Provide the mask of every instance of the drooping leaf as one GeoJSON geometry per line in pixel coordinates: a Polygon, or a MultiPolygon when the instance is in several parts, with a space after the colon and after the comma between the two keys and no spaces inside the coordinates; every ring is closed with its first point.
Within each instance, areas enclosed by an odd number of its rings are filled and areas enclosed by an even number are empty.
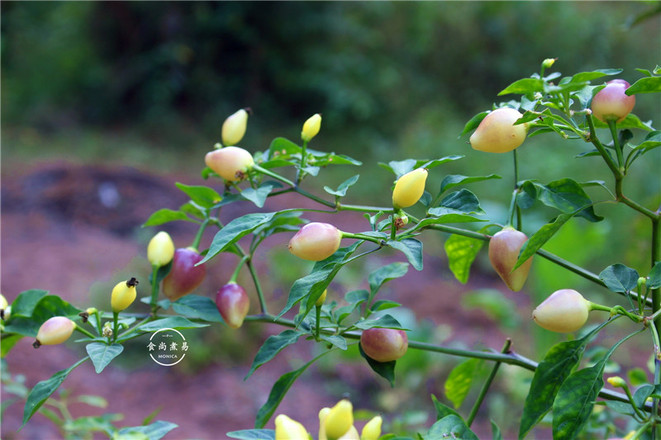
{"type": "Polygon", "coordinates": [[[204,263],[223,251],[243,237],[249,234],[259,227],[271,221],[277,213],[274,212],[270,213],[251,213],[235,219],[231,221],[217,233],[213,239],[206,256],[197,265],[204,263]]]}
{"type": "Polygon", "coordinates": [[[551,238],[555,235],[565,223],[575,215],[575,213],[570,214],[562,214],[557,217],[551,222],[546,224],[539,229],[536,233],[532,235],[523,247],[513,270],[517,268],[533,255],[551,238]]]}
{"type": "Polygon", "coordinates": [[[444,247],[448,260],[449,267],[457,280],[464,284],[468,281],[471,266],[484,242],[480,240],[468,237],[452,234],[445,242],[444,247]]]}
{"type": "Polygon", "coordinates": [[[465,125],[462,131],[459,136],[460,137],[472,131],[478,127],[480,123],[486,116],[490,112],[485,111],[479,113],[471,118],[465,125]]]}
{"type": "Polygon", "coordinates": [[[501,179],[501,176],[495,174],[491,174],[486,176],[475,176],[453,175],[447,175],[443,180],[441,184],[440,191],[441,193],[449,189],[459,185],[482,181],[494,179],[501,179]]]}
{"type": "Polygon", "coordinates": [[[571,213],[577,210],[581,209],[576,215],[584,218],[592,222],[598,222],[604,218],[595,214],[592,206],[592,202],[580,185],[572,179],[565,178],[551,182],[545,186],[535,182],[537,190],[537,198],[546,205],[557,209],[566,214],[571,213]]]}
{"type": "Polygon", "coordinates": [[[295,330],[287,329],[277,335],[269,336],[257,352],[250,369],[246,376],[245,375],[244,380],[248,379],[254,372],[258,368],[271,360],[281,351],[288,346],[296,343],[303,333],[295,330]]]}
{"type": "Polygon", "coordinates": [[[614,292],[626,292],[631,291],[636,288],[639,275],[637,271],[622,264],[619,263],[606,267],[599,275],[599,278],[603,281],[608,289],[614,292]]]}
{"type": "Polygon", "coordinates": [[[315,358],[298,369],[287,373],[283,375],[276,381],[271,390],[267,400],[261,408],[258,411],[256,418],[255,425],[255,429],[262,429],[269,420],[292,385],[300,376],[317,358],[315,358]]]}
{"type": "Polygon", "coordinates": [[[368,277],[370,292],[372,296],[380,289],[383,284],[390,280],[402,277],[407,273],[409,267],[408,263],[399,262],[395,262],[379,268],[370,273],[368,277]]]}
{"type": "Polygon", "coordinates": [[[24,409],[23,420],[20,429],[24,426],[49,397],[53,394],[75,368],[84,362],[90,357],[85,357],[66,369],[60,371],[56,373],[48,379],[37,383],[28,395],[24,409]]]}
{"type": "Polygon", "coordinates": [[[372,328],[389,328],[401,330],[409,330],[401,325],[398,320],[391,315],[387,314],[384,314],[375,319],[361,320],[354,324],[358,329],[366,330],[372,328]]]}
{"type": "Polygon", "coordinates": [[[344,197],[349,187],[355,184],[358,180],[360,176],[358,175],[354,175],[340,184],[336,190],[334,190],[328,186],[324,186],[324,190],[328,193],[335,196],[340,197],[344,197]]]}
{"type": "Polygon", "coordinates": [[[449,415],[454,415],[460,418],[462,417],[453,409],[439,401],[433,393],[431,396],[434,406],[436,410],[436,421],[440,420],[449,415]]]}
{"type": "Polygon", "coordinates": [[[259,208],[263,207],[268,196],[274,188],[283,186],[278,182],[270,181],[262,183],[258,188],[246,188],[241,191],[241,196],[246,199],[252,202],[259,208]]]}
{"type": "Polygon", "coordinates": [[[423,244],[419,240],[411,238],[405,238],[400,241],[388,240],[385,245],[401,251],[405,255],[409,262],[415,269],[419,271],[423,269],[423,256],[422,252],[423,244]]]}
{"type": "Polygon", "coordinates": [[[109,345],[101,342],[94,342],[86,345],[86,350],[94,365],[97,374],[101,373],[106,366],[123,351],[124,348],[121,344],[115,343],[109,345]]]}
{"type": "Polygon", "coordinates": [[[633,147],[634,150],[640,150],[644,152],[647,152],[657,147],[661,146],[661,131],[653,131],[648,134],[643,142],[633,147]]]}
{"type": "Polygon", "coordinates": [[[390,383],[391,387],[394,387],[395,381],[395,371],[396,361],[382,362],[377,361],[373,359],[366,355],[361,346],[359,344],[358,348],[361,355],[367,362],[371,369],[379,375],[384,378],[390,383]]]}
{"type": "Polygon", "coordinates": [[[195,222],[184,212],[165,208],[157,211],[152,214],[142,226],[144,227],[151,226],[156,226],[164,224],[169,222],[176,221],[186,221],[195,222]]]}
{"type": "Polygon", "coordinates": [[[446,397],[451,401],[455,408],[459,408],[468,394],[482,364],[483,360],[471,358],[461,362],[452,369],[445,382],[444,386],[446,397]]]}

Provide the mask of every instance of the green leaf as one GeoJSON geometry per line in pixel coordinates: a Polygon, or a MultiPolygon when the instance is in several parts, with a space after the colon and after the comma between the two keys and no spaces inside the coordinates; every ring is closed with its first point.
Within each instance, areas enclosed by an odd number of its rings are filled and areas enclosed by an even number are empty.
{"type": "Polygon", "coordinates": [[[87,405],[99,408],[108,408],[108,401],[104,398],[100,396],[92,395],[78,395],[75,400],[77,402],[83,403],[87,405]]]}
{"type": "Polygon", "coordinates": [[[301,147],[286,138],[278,137],[273,140],[270,145],[268,155],[268,159],[271,160],[278,158],[283,159],[287,159],[293,155],[301,153],[302,150],[301,147]]]}
{"type": "Polygon", "coordinates": [[[658,77],[645,77],[638,80],[628,88],[625,92],[628,95],[640,94],[645,93],[656,93],[661,92],[661,77],[657,76],[658,77]]]}
{"type": "Polygon", "coordinates": [[[211,188],[206,186],[191,186],[176,182],[175,185],[182,191],[189,196],[194,203],[205,208],[210,208],[223,199],[218,192],[211,188]]]}
{"type": "Polygon", "coordinates": [[[551,182],[547,185],[543,185],[535,183],[537,190],[537,198],[546,205],[557,209],[567,214],[582,208],[576,215],[582,217],[592,222],[602,221],[603,217],[597,216],[594,212],[592,205],[593,203],[579,184],[575,181],[571,179],[566,178],[551,182]]]}
{"type": "Polygon", "coordinates": [[[395,262],[379,268],[369,274],[368,278],[371,296],[372,296],[381,288],[383,284],[390,280],[402,277],[407,273],[409,265],[407,263],[399,262],[395,262]]]}
{"type": "Polygon", "coordinates": [[[505,88],[505,89],[498,93],[498,96],[509,94],[521,94],[526,95],[533,94],[536,92],[540,92],[544,91],[544,80],[537,78],[525,78],[516,81],[505,88]]]}
{"type": "Polygon", "coordinates": [[[470,440],[479,440],[479,438],[469,429],[461,418],[455,415],[449,415],[433,424],[425,438],[434,439],[470,440]]]}
{"type": "Polygon", "coordinates": [[[254,203],[258,208],[262,208],[265,202],[273,188],[283,186],[278,182],[273,182],[272,181],[263,183],[257,188],[246,188],[241,191],[241,196],[246,199],[254,203]]]}
{"type": "Polygon", "coordinates": [[[402,305],[401,304],[393,301],[387,300],[379,300],[374,303],[370,308],[370,310],[374,312],[379,311],[400,307],[402,305]]]}
{"type": "Polygon", "coordinates": [[[349,187],[355,184],[358,180],[360,176],[358,175],[354,175],[340,184],[336,190],[334,190],[327,186],[324,186],[324,190],[328,193],[335,196],[340,197],[344,197],[349,187]]]}
{"type": "Polygon", "coordinates": [[[141,434],[150,440],[158,440],[164,437],[169,432],[178,427],[178,425],[167,421],[157,421],[153,423],[145,426],[127,427],[120,429],[118,433],[122,436],[129,436],[133,434],[141,434]]]}
{"type": "Polygon", "coordinates": [[[386,245],[398,250],[403,253],[414,268],[419,271],[423,269],[423,244],[419,240],[411,238],[406,238],[399,241],[387,240],[386,245]]]}
{"type": "Polygon", "coordinates": [[[596,397],[603,386],[603,372],[604,364],[600,362],[591,367],[580,370],[570,375],[560,388],[553,404],[553,438],[557,440],[570,440],[576,438],[584,426],[592,411],[596,397]]]}
{"type": "Polygon", "coordinates": [[[523,439],[528,433],[542,418],[550,409],[562,384],[579,363],[586,346],[593,332],[580,339],[559,343],[550,348],[536,369],[525,402],[519,430],[519,439],[523,439]]]}
{"type": "Polygon", "coordinates": [[[567,221],[573,217],[576,213],[570,214],[562,214],[557,217],[550,223],[543,226],[532,236],[529,239],[524,245],[517,261],[513,269],[512,270],[516,269],[539,250],[567,221]]]}
{"type": "Polygon", "coordinates": [[[185,221],[195,222],[191,219],[183,212],[165,208],[157,211],[152,214],[142,226],[142,227],[155,226],[161,225],[169,222],[182,220],[185,221]]]}
{"type": "Polygon", "coordinates": [[[653,131],[648,133],[644,141],[641,143],[633,147],[634,150],[641,150],[645,153],[657,147],[661,146],[661,131],[653,131]]]}
{"type": "Polygon", "coordinates": [[[370,319],[359,321],[353,325],[358,329],[366,330],[372,328],[387,328],[401,330],[408,330],[401,325],[393,316],[388,314],[385,314],[375,319],[370,319]]]}
{"type": "Polygon", "coordinates": [[[648,382],[648,378],[645,370],[639,367],[630,369],[627,373],[627,376],[631,385],[635,387],[639,386],[648,382]]]}
{"type": "Polygon", "coordinates": [[[24,409],[23,419],[22,424],[19,430],[23,427],[43,404],[57,389],[74,369],[89,358],[85,357],[66,369],[60,371],[56,373],[48,379],[37,383],[28,395],[24,409]]]}
{"type": "MultiPolygon", "coordinates": [[[[645,122],[641,121],[637,115],[631,113],[626,116],[624,120],[617,122],[617,129],[634,128],[649,131],[653,131],[654,129],[651,124],[651,121],[645,122]]],[[[608,124],[598,120],[600,119],[593,118],[594,122],[596,128],[608,128],[608,124]]]]}
{"type": "Polygon", "coordinates": [[[392,161],[387,164],[383,163],[378,163],[379,166],[392,172],[396,175],[397,179],[403,175],[415,169],[423,167],[427,169],[433,168],[447,162],[458,160],[465,156],[460,155],[450,155],[442,158],[430,160],[420,160],[408,159],[401,161],[392,161]]]}
{"type": "Polygon", "coordinates": [[[633,402],[638,408],[642,409],[647,399],[651,396],[654,391],[655,387],[649,384],[645,384],[638,388],[635,392],[633,396],[633,402]]]}
{"type": "Polygon", "coordinates": [[[251,213],[235,219],[231,221],[215,234],[207,254],[197,265],[201,264],[209,260],[235,243],[240,239],[254,231],[257,228],[271,221],[277,213],[251,213]]]}
{"type": "Polygon", "coordinates": [[[296,304],[307,296],[307,301],[302,309],[303,313],[299,314],[301,321],[314,306],[317,300],[327,288],[341,268],[350,261],[350,257],[363,241],[357,241],[351,246],[339,249],[336,253],[324,260],[315,263],[312,272],[308,275],[295,281],[289,293],[288,301],[284,309],[280,312],[279,317],[288,311],[296,304]]]}
{"type": "Polygon", "coordinates": [[[244,378],[245,381],[252,375],[257,368],[273,359],[278,353],[288,346],[296,343],[303,333],[295,330],[287,329],[277,335],[269,336],[257,352],[250,369],[246,376],[244,378]]]}
{"type": "Polygon", "coordinates": [[[275,440],[275,431],[271,429],[252,429],[248,430],[232,431],[226,434],[228,437],[243,440],[275,440]]]}
{"type": "Polygon", "coordinates": [[[342,350],[347,350],[348,346],[345,338],[341,336],[337,335],[332,335],[320,334],[320,339],[325,341],[342,350]]]}
{"type": "Polygon", "coordinates": [[[56,316],[66,316],[74,320],[81,311],[56,295],[41,295],[40,291],[32,291],[32,293],[23,298],[19,296],[12,305],[12,316],[8,324],[5,325],[4,332],[9,333],[16,333],[24,336],[35,337],[41,325],[50,318],[56,316]],[[20,298],[22,300],[18,304],[18,312],[14,314],[14,306],[20,298]],[[35,306],[34,300],[38,301],[35,306]]]}
{"type": "Polygon", "coordinates": [[[190,319],[200,319],[209,322],[224,322],[214,301],[207,297],[195,295],[187,295],[180,298],[171,304],[173,311],[190,319]]]}
{"type": "Polygon", "coordinates": [[[5,335],[3,333],[2,342],[0,345],[0,358],[4,358],[8,353],[16,344],[19,340],[23,338],[23,336],[19,334],[5,335]]]}
{"type": "Polygon", "coordinates": [[[315,358],[298,369],[287,373],[283,375],[276,381],[271,390],[267,400],[264,404],[258,411],[255,423],[255,428],[260,429],[264,427],[271,417],[286,394],[293,384],[300,376],[317,358],[315,358]]]}
{"type": "Polygon", "coordinates": [[[606,76],[616,75],[622,72],[623,69],[598,69],[593,71],[585,72],[578,73],[572,76],[569,82],[572,83],[583,83],[606,76]]]}
{"type": "Polygon", "coordinates": [[[448,260],[449,267],[458,281],[464,284],[468,281],[471,266],[484,242],[480,240],[468,237],[452,234],[448,238],[445,242],[444,247],[448,260]]]}
{"type": "Polygon", "coordinates": [[[465,125],[459,137],[460,137],[476,129],[489,112],[487,111],[483,111],[472,117],[465,125]]]}
{"type": "Polygon", "coordinates": [[[491,174],[486,176],[475,176],[453,175],[447,175],[443,180],[441,184],[440,191],[441,193],[451,188],[459,185],[482,181],[494,179],[501,179],[501,176],[495,174],[491,174]]]}
{"type": "Polygon", "coordinates": [[[460,418],[462,417],[453,409],[446,405],[445,405],[438,400],[435,395],[432,394],[431,396],[434,406],[436,410],[436,421],[440,420],[449,415],[454,415],[460,418]]]}
{"type": "Polygon", "coordinates": [[[11,304],[12,308],[11,316],[16,317],[31,317],[34,310],[37,305],[44,297],[48,295],[48,291],[42,290],[34,289],[22,292],[21,292],[11,304]]]}
{"type": "Polygon", "coordinates": [[[479,359],[467,359],[454,367],[446,380],[444,386],[446,397],[451,401],[455,408],[459,408],[468,394],[473,383],[473,379],[477,376],[479,370],[483,363],[483,361],[479,359]]]}
{"type": "Polygon", "coordinates": [[[499,427],[498,426],[493,420],[491,420],[492,434],[492,439],[495,440],[503,440],[502,434],[499,427]]]}
{"type": "Polygon", "coordinates": [[[603,281],[608,289],[614,292],[628,292],[634,290],[637,286],[639,275],[637,271],[622,264],[619,263],[606,267],[599,275],[599,278],[603,281]]]}
{"type": "Polygon", "coordinates": [[[661,287],[661,261],[657,261],[654,265],[650,272],[648,276],[647,285],[650,289],[653,289],[661,287]]]}
{"type": "Polygon", "coordinates": [[[99,342],[94,342],[86,345],[86,350],[94,365],[97,374],[101,373],[106,366],[125,349],[121,344],[115,343],[110,345],[99,342]]]}
{"type": "Polygon", "coordinates": [[[367,362],[371,369],[379,375],[384,378],[390,383],[391,387],[394,387],[395,381],[395,371],[396,361],[383,362],[379,362],[373,359],[366,355],[359,343],[358,347],[360,354],[367,362]]]}
{"type": "Polygon", "coordinates": [[[138,328],[141,331],[146,332],[154,332],[165,328],[178,329],[199,328],[208,326],[208,324],[196,323],[184,317],[178,316],[171,316],[146,323],[138,328]]]}

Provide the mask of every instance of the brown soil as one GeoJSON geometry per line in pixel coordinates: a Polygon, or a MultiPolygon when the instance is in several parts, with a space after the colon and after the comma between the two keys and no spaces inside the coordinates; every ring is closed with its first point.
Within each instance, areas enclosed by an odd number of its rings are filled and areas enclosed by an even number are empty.
{"type": "MultiPolygon", "coordinates": [[[[34,288],[46,289],[81,308],[93,304],[103,308],[104,294],[120,275],[124,276],[136,266],[145,271],[145,246],[154,228],[140,229],[140,225],[156,210],[165,207],[177,209],[187,198],[172,184],[179,179],[148,174],[131,168],[85,167],[62,162],[5,172],[2,182],[2,293],[11,301],[22,291],[34,288]]],[[[281,375],[312,356],[313,346],[307,342],[289,348],[256,373],[246,382],[242,380],[259,345],[253,341],[242,348],[242,363],[212,361],[198,368],[181,364],[169,369],[143,360],[133,368],[112,364],[98,376],[89,362],[76,369],[62,385],[75,395],[93,394],[105,397],[110,404],[103,410],[78,404],[72,407],[74,414],[124,413],[125,419],[116,426],[138,425],[156,408],[162,409],[156,418],[176,423],[180,427],[165,437],[169,439],[219,439],[228,431],[250,428],[273,383],[281,375]]],[[[501,347],[504,337],[495,324],[479,311],[464,311],[457,300],[459,292],[479,287],[499,287],[497,280],[476,275],[469,288],[455,282],[442,259],[426,255],[425,270],[392,282],[390,297],[413,310],[418,318],[428,319],[435,325],[447,325],[453,341],[462,341],[470,346],[501,347]]],[[[29,387],[72,364],[79,358],[80,348],[73,343],[34,350],[26,337],[11,352],[6,360],[11,373],[24,375],[29,387]]],[[[331,405],[342,396],[321,385],[329,373],[311,368],[293,387],[277,411],[289,414],[315,430],[318,409],[331,405]]],[[[363,363],[337,364],[333,376],[355,392],[350,396],[357,407],[380,411],[369,393],[390,389],[382,379],[375,377],[363,363]]],[[[18,434],[23,408],[23,403],[15,403],[7,410],[2,421],[2,439],[55,439],[61,437],[54,425],[41,415],[37,415],[18,434]]],[[[211,297],[215,286],[223,285],[229,276],[232,266],[224,256],[211,265],[208,278],[200,291],[211,297]]],[[[195,231],[195,225],[179,222],[164,227],[181,247],[187,245],[195,231]]],[[[248,325],[246,331],[261,334],[261,339],[281,329],[269,326],[248,325]]],[[[340,226],[350,230],[364,227],[364,218],[348,217],[340,226]]],[[[247,201],[225,209],[228,218],[251,208],[247,201]]],[[[420,406],[433,412],[428,392],[414,397],[420,406]]],[[[441,380],[436,380],[428,391],[442,397],[441,380]]],[[[131,346],[132,356],[148,358],[139,346],[131,346]]],[[[280,302],[288,288],[280,286],[280,302]]],[[[269,244],[280,245],[286,238],[282,237],[269,244]]],[[[291,199],[283,198],[275,203],[293,203],[291,199]]],[[[489,427],[477,427],[488,437],[489,427]]],[[[267,270],[264,258],[260,270],[267,270]]],[[[211,234],[202,243],[210,243],[211,234]]],[[[224,331],[223,336],[237,334],[224,331]]],[[[193,184],[188,177],[183,182],[193,184]]]]}

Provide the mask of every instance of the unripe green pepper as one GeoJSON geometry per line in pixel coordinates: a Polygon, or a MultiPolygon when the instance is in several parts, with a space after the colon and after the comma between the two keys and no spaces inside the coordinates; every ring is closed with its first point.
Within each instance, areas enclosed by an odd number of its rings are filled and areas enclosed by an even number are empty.
{"type": "Polygon", "coordinates": [[[304,426],[296,421],[283,414],[279,414],[275,420],[275,440],[309,440],[309,436],[304,426]]]}
{"type": "Polygon", "coordinates": [[[42,324],[38,331],[36,340],[33,344],[34,348],[37,348],[42,345],[54,345],[62,343],[69,339],[75,328],[75,323],[67,317],[57,316],[49,319],[42,324]]]}
{"type": "Polygon", "coordinates": [[[204,258],[193,248],[180,248],[175,251],[171,269],[167,276],[163,280],[162,286],[164,295],[172,302],[183,296],[187,295],[202,283],[206,275],[206,268],[205,264],[195,265],[204,258]]]}
{"type": "Polygon", "coordinates": [[[626,383],[622,377],[616,376],[612,376],[607,379],[607,382],[612,386],[618,388],[623,388],[627,386],[626,383]]]}
{"type": "Polygon", "coordinates": [[[523,116],[520,112],[512,108],[504,107],[492,111],[481,121],[476,130],[470,137],[469,141],[473,149],[486,152],[499,153],[503,153],[511,151],[520,146],[526,138],[527,132],[527,124],[514,125],[515,122],[523,116]]]}
{"type": "Polygon", "coordinates": [[[129,307],[134,301],[137,295],[137,291],[136,287],[138,284],[137,278],[131,278],[130,280],[118,282],[112,290],[111,297],[111,307],[113,312],[120,312],[129,307]]]}
{"type": "Polygon", "coordinates": [[[306,120],[303,126],[302,132],[301,133],[301,137],[303,141],[308,142],[319,133],[320,129],[321,121],[322,119],[320,114],[315,114],[306,120]]]}
{"type": "Polygon", "coordinates": [[[605,87],[598,92],[592,99],[591,108],[592,112],[595,117],[603,122],[614,120],[618,122],[622,121],[634,108],[636,99],[634,95],[628,96],[625,92],[630,85],[627,81],[620,79],[615,79],[607,83],[605,87]]]}
{"type": "Polygon", "coordinates": [[[205,164],[214,172],[224,179],[231,182],[237,182],[243,180],[248,172],[254,165],[254,160],[251,154],[246,150],[242,148],[233,146],[229,146],[223,148],[214,150],[206,154],[205,159],[205,164]]]}
{"type": "Polygon", "coordinates": [[[351,403],[348,399],[343,399],[337,403],[334,407],[330,409],[324,419],[323,424],[325,428],[325,433],[328,440],[336,440],[347,434],[353,425],[353,408],[351,403]]]}
{"type": "Polygon", "coordinates": [[[327,297],[327,289],[325,289],[321,295],[318,298],[315,304],[317,306],[322,306],[324,303],[327,297]]]}
{"type": "Polygon", "coordinates": [[[249,298],[244,289],[235,282],[230,282],[219,289],[216,295],[216,305],[225,323],[231,328],[236,329],[240,328],[249,310],[250,304],[249,298]]]}
{"type": "Polygon", "coordinates": [[[392,196],[393,207],[396,209],[405,208],[412,206],[421,198],[424,192],[426,180],[428,175],[427,169],[419,168],[402,175],[395,184],[392,196]]]}
{"type": "Polygon", "coordinates": [[[525,234],[511,227],[505,227],[494,235],[491,239],[489,243],[488,255],[493,268],[509,288],[515,292],[521,290],[527,279],[532,263],[532,256],[514,271],[512,269],[517,261],[522,247],[527,242],[528,238],[525,234]]]}
{"type": "Polygon", "coordinates": [[[302,259],[313,261],[321,261],[333,255],[339,248],[342,236],[342,232],[332,225],[327,223],[313,222],[305,225],[293,236],[289,242],[288,247],[291,253],[302,259]]]}
{"type": "Polygon", "coordinates": [[[240,109],[225,120],[222,126],[222,145],[229,146],[237,145],[245,135],[249,113],[249,109],[240,109]]]}
{"type": "Polygon", "coordinates": [[[404,356],[408,348],[408,338],[406,332],[402,330],[383,328],[371,328],[362,332],[360,339],[360,345],[366,355],[371,358],[379,362],[388,362],[396,360],[404,356]]]}
{"type": "Polygon", "coordinates": [[[553,293],[534,310],[532,314],[534,321],[543,328],[554,332],[565,333],[573,332],[581,328],[587,321],[589,312],[592,308],[591,303],[584,298],[579,292],[571,289],[562,289],[553,293]]]}
{"type": "Polygon", "coordinates": [[[164,231],[159,231],[150,241],[147,250],[147,256],[152,266],[159,267],[165,266],[172,261],[175,251],[174,244],[169,234],[164,231]]]}
{"type": "Polygon", "coordinates": [[[364,426],[362,430],[360,440],[378,440],[381,434],[382,420],[382,416],[375,416],[364,426]]]}

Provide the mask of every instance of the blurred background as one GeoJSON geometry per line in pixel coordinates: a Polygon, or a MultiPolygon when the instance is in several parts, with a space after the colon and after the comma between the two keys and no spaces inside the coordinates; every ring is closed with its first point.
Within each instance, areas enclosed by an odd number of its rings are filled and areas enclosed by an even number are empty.
{"type": "MultiPolygon", "coordinates": [[[[90,295],[100,303],[115,277],[136,266],[147,272],[143,247],[153,232],[139,228],[151,212],[163,207],[176,208],[184,201],[172,182],[199,183],[203,155],[219,140],[222,121],[240,107],[253,108],[243,146],[251,151],[265,150],[276,135],[298,140],[302,123],[313,113],[323,113],[322,130],[310,147],[346,154],[366,163],[359,171],[350,167],[325,170],[310,188],[334,187],[358,171],[362,178],[349,194],[354,203],[387,204],[392,176],[375,163],[414,157],[419,159],[461,154],[467,157],[435,169],[427,184],[437,187],[445,174],[501,174],[505,179],[473,187],[490,216],[503,221],[511,189],[511,158],[475,152],[459,134],[471,116],[513,96],[497,97],[498,92],[516,80],[538,71],[543,58],[558,58],[552,69],[566,74],[612,67],[625,69],[620,76],[632,83],[642,76],[635,68],[653,69],[661,59],[660,2],[138,2],[3,2],[1,19],[2,91],[2,292],[10,299],[33,286],[53,291],[81,307],[90,295]]],[[[469,286],[456,284],[443,261],[442,236],[424,243],[429,258],[425,272],[392,287],[391,297],[406,303],[412,280],[437,306],[407,312],[425,319],[418,330],[421,339],[500,348],[501,334],[525,333],[521,353],[537,359],[559,338],[529,327],[529,310],[552,291],[568,284],[593,291],[597,300],[604,293],[543,261],[537,261],[525,297],[504,292],[481,254],[469,286]],[[495,342],[483,336],[496,329],[495,342]],[[522,318],[512,315],[510,307],[520,309],[522,318]],[[438,292],[439,276],[446,291],[438,292]],[[443,316],[450,309],[458,318],[443,316]]],[[[334,359],[314,373],[327,382],[320,405],[330,405],[352,386],[363,387],[354,401],[371,410],[397,414],[390,419],[394,430],[431,424],[430,390],[442,399],[442,382],[458,360],[423,356],[397,366],[403,387],[392,390],[365,372],[338,374],[334,359]]],[[[595,225],[580,220],[569,223],[546,248],[596,272],[620,260],[644,273],[648,263],[647,224],[624,208],[605,205],[597,210],[610,219],[595,225]],[[577,248],[577,239],[589,244],[577,248]]],[[[157,370],[159,375],[201,377],[226,390],[214,372],[240,380],[255,351],[243,349],[250,342],[257,348],[262,328],[250,327],[242,337],[224,330],[198,336],[198,357],[179,372],[157,370]]],[[[595,158],[574,159],[589,147],[543,135],[527,141],[519,151],[522,178],[536,178],[543,182],[581,173],[577,180],[610,179],[595,158]]],[[[195,428],[164,408],[163,418],[181,424],[180,438],[212,438],[215,431],[248,428],[267,391],[243,392],[244,405],[225,403],[224,409],[240,408],[242,417],[231,413],[219,426],[212,421],[218,407],[211,402],[195,428]]],[[[625,191],[648,207],[659,206],[661,148],[637,163],[625,191]]],[[[503,402],[524,397],[530,376],[513,370],[484,412],[507,430],[518,426],[503,408],[503,402]]],[[[310,268],[289,264],[287,253],[274,249],[264,257],[263,268],[281,301],[293,281],[310,268]]],[[[33,377],[21,369],[35,360],[19,347],[12,373],[25,373],[29,386],[68,365],[56,363],[33,377]]],[[[314,380],[283,402],[284,408],[313,421],[317,412],[295,405],[302,395],[314,400],[314,380]]],[[[644,121],[661,117],[659,97],[639,95],[634,112],[644,121]]],[[[367,262],[363,272],[343,273],[337,282],[338,297],[363,281],[371,268],[367,262]]],[[[206,284],[209,292],[232,271],[221,263],[206,284]]],[[[525,218],[530,232],[553,217],[552,211],[525,218]]],[[[192,230],[174,224],[167,229],[185,245],[192,230]]],[[[17,422],[3,419],[3,439],[17,422]]],[[[281,362],[282,373],[296,363],[296,356],[281,362]]],[[[143,417],[153,410],[153,401],[145,396],[143,417]]],[[[266,391],[278,376],[260,378],[266,391]]],[[[150,368],[135,359],[124,367],[150,368]]],[[[26,429],[15,438],[39,438],[26,429]]],[[[604,192],[590,191],[595,200],[608,198],[604,192]]],[[[84,379],[71,384],[87,392],[84,379]]],[[[356,353],[349,353],[349,361],[360,364],[356,353]]],[[[53,428],[35,421],[47,434],[53,428]]],[[[117,405],[106,410],[124,412],[117,405]]]]}

